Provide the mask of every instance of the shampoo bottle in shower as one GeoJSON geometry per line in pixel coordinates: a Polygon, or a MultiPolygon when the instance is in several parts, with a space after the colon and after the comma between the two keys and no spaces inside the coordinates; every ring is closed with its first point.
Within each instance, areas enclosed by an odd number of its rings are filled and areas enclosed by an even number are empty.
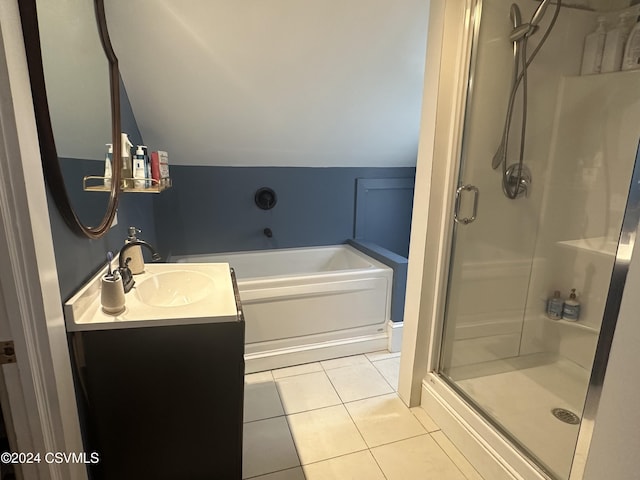
{"type": "Polygon", "coordinates": [[[603,54],[601,69],[601,73],[614,72],[621,69],[626,43],[632,26],[629,21],[634,17],[630,12],[626,11],[620,14],[618,25],[607,33],[603,54]]]}
{"type": "Polygon", "coordinates": [[[621,69],[624,70],[640,69],[640,22],[637,22],[631,31],[627,40],[621,69]]]}
{"type": "Polygon", "coordinates": [[[554,320],[558,320],[562,318],[563,306],[564,302],[561,296],[560,291],[556,290],[553,295],[553,297],[550,297],[547,302],[547,317],[554,320]]]}
{"type": "Polygon", "coordinates": [[[572,289],[569,298],[564,303],[562,314],[562,318],[569,321],[577,321],[579,317],[580,311],[580,304],[577,300],[576,289],[572,289]]]}
{"type": "Polygon", "coordinates": [[[605,26],[606,18],[602,16],[598,18],[598,26],[596,30],[585,37],[581,70],[580,74],[583,75],[595,74],[600,73],[606,37],[606,30],[605,26]]]}

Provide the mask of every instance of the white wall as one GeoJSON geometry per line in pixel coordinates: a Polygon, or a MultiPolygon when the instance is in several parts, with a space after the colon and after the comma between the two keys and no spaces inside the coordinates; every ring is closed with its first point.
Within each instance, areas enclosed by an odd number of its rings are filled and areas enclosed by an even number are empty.
{"type": "MultiPolygon", "coordinates": [[[[637,91],[640,72],[634,71],[585,76],[564,75],[555,101],[554,132],[549,151],[549,167],[544,187],[545,195],[535,254],[537,261],[533,269],[527,302],[527,314],[521,354],[542,351],[558,353],[590,371],[609,286],[630,180],[640,136],[640,96],[637,91]],[[546,320],[544,314],[546,298],[557,288],[565,298],[571,288],[576,288],[581,302],[580,322],[571,324],[546,320]]],[[[595,28],[597,13],[584,12],[573,16],[572,30],[579,39],[595,28]]],[[[609,14],[610,26],[617,21],[618,12],[609,14]]]]}
{"type": "Polygon", "coordinates": [[[151,149],[168,149],[172,164],[251,166],[415,166],[417,150],[428,16],[428,0],[354,0],[347,2],[335,0],[293,0],[247,1],[196,0],[188,2],[137,0],[125,2],[107,2],[107,17],[114,47],[119,58],[121,71],[143,139],[151,149]]]}

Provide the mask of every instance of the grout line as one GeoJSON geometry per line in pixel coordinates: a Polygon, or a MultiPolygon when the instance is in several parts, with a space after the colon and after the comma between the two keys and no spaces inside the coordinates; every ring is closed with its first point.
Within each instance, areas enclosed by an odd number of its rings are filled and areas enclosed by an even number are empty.
{"type": "MultiPolygon", "coordinates": [[[[253,423],[260,421],[283,417],[285,418],[290,436],[292,440],[299,465],[298,466],[261,474],[256,476],[244,478],[242,480],[248,480],[258,478],[262,476],[295,469],[299,468],[306,480],[306,475],[304,472],[304,467],[301,462],[297,444],[294,436],[292,433],[289,421],[290,416],[336,406],[340,405],[344,408],[366,447],[366,448],[328,458],[307,464],[305,465],[310,465],[361,452],[368,451],[385,479],[388,478],[381,467],[371,449],[384,446],[425,435],[431,435],[421,423],[419,424],[424,428],[425,433],[386,443],[370,448],[363,435],[348,409],[346,408],[346,404],[349,404],[369,399],[394,394],[398,399],[399,397],[397,391],[389,382],[379,369],[375,366],[375,362],[371,361],[365,354],[354,355],[355,356],[363,355],[369,364],[373,365],[376,370],[382,377],[392,390],[392,392],[385,393],[371,396],[360,399],[350,401],[345,403],[327,373],[328,370],[335,370],[335,368],[325,369],[321,362],[318,362],[322,370],[283,377],[276,379],[273,375],[273,370],[269,370],[272,380],[275,384],[278,398],[283,409],[284,414],[251,421],[249,422],[243,422],[243,425],[253,423]],[[341,403],[302,411],[293,413],[288,413],[285,411],[277,381],[281,379],[314,373],[320,373],[321,371],[325,374],[338,397],[341,403]]],[[[361,364],[349,365],[337,368],[346,368],[365,364],[367,363],[359,363],[361,364]]],[[[380,359],[384,361],[389,359],[380,359]]],[[[313,364],[317,362],[309,362],[313,364]]],[[[438,448],[442,448],[438,444],[438,448]]],[[[258,373],[265,373],[263,372],[255,372],[258,373]]],[[[415,417],[411,411],[410,413],[415,417]]],[[[437,443],[434,438],[433,441],[437,443]]],[[[342,358],[348,358],[346,357],[339,357],[342,358]]],[[[456,465],[458,469],[460,468],[456,465]]]]}
{"type": "MultiPolygon", "coordinates": [[[[466,480],[470,480],[458,464],[448,453],[437,441],[431,434],[436,432],[430,432],[428,434],[436,444],[452,462],[461,474],[466,480]]],[[[453,446],[457,448],[445,433],[440,430],[436,431],[442,433],[453,446]]],[[[467,459],[460,451],[460,455],[470,464],[473,469],[477,472],[471,463],[467,459]]],[[[482,477],[478,472],[478,476],[482,477]]]]}
{"type": "Polygon", "coordinates": [[[391,441],[377,445],[373,447],[370,447],[370,449],[386,446],[412,439],[420,437],[427,435],[430,435],[430,433],[425,431],[425,432],[416,435],[412,435],[408,437],[401,439],[391,441]]]}
{"type": "Polygon", "coordinates": [[[377,362],[371,362],[372,364],[376,370],[382,377],[394,392],[397,393],[397,390],[398,386],[394,387],[389,381],[386,377],[375,364],[377,362]]]}
{"type": "Polygon", "coordinates": [[[293,444],[297,459],[298,459],[298,465],[301,469],[304,477],[306,478],[306,474],[305,476],[304,471],[302,468],[302,465],[297,443],[295,437],[292,432],[290,424],[287,416],[285,414],[285,419],[290,436],[293,444]]]}

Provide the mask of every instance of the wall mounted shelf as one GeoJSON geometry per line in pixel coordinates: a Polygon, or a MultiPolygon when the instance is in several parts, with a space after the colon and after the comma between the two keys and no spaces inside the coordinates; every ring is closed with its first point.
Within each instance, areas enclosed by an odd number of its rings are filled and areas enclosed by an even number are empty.
{"type": "Polygon", "coordinates": [[[558,242],[559,245],[596,254],[615,257],[618,245],[618,243],[606,237],[594,237],[592,238],[588,238],[575,240],[563,241],[558,242]]]}
{"type": "Polygon", "coordinates": [[[599,329],[593,326],[583,323],[579,321],[570,321],[562,319],[557,320],[551,319],[544,315],[539,316],[545,320],[549,322],[560,326],[564,326],[584,331],[595,334],[599,334],[599,329]]]}
{"type": "MultiPolygon", "coordinates": [[[[148,193],[159,193],[173,186],[170,178],[162,179],[162,184],[157,180],[150,178],[141,179],[137,178],[125,178],[121,180],[123,184],[120,190],[123,192],[148,193]],[[127,183],[132,183],[135,181],[148,181],[152,186],[144,188],[140,188],[124,186],[127,183]]],[[[83,191],[104,192],[110,192],[110,187],[104,186],[104,181],[110,178],[101,176],[100,176],[85,176],[83,179],[83,191]],[[91,185],[89,184],[96,182],[98,184],[91,185]]]]}

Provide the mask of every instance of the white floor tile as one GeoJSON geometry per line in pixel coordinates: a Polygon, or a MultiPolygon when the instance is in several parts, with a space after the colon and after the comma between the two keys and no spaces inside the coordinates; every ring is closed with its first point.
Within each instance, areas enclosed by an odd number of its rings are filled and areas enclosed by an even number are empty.
{"type": "Polygon", "coordinates": [[[437,431],[431,434],[432,437],[463,473],[467,480],[483,480],[480,475],[459,450],[455,446],[442,431],[437,431]]]}
{"type": "Polygon", "coordinates": [[[273,377],[276,379],[309,373],[318,372],[324,370],[319,362],[305,364],[289,367],[278,369],[272,371],[273,377]]]}
{"type": "Polygon", "coordinates": [[[388,480],[467,480],[453,462],[429,435],[425,435],[385,445],[371,449],[373,455],[388,480]]]}
{"type": "Polygon", "coordinates": [[[342,402],[328,378],[325,372],[316,372],[277,379],[276,383],[285,413],[289,414],[296,413],[329,406],[338,405],[342,402]]]}
{"type": "Polygon", "coordinates": [[[348,402],[393,392],[393,390],[384,378],[373,365],[369,364],[368,359],[366,364],[359,364],[351,366],[333,369],[326,372],[343,402],[348,402]]]}
{"type": "Polygon", "coordinates": [[[355,355],[353,356],[343,357],[320,362],[322,366],[325,370],[328,370],[350,366],[365,364],[371,364],[365,355],[355,355]]]}
{"type": "Polygon", "coordinates": [[[390,352],[386,350],[379,351],[365,354],[366,357],[372,362],[389,359],[389,358],[393,358],[400,357],[401,352],[390,352]]]}
{"type": "Polygon", "coordinates": [[[428,432],[433,432],[441,429],[421,406],[417,406],[419,407],[414,407],[409,410],[416,416],[416,417],[427,431],[428,432]]]}
{"type": "Polygon", "coordinates": [[[398,387],[400,364],[400,356],[392,358],[371,362],[374,366],[383,376],[395,391],[397,391],[398,387]]]}
{"type": "Polygon", "coordinates": [[[425,434],[426,430],[400,399],[395,393],[344,404],[369,447],[373,447],[425,434]]]}
{"type": "Polygon", "coordinates": [[[295,467],[300,465],[291,434],[285,417],[278,417],[270,419],[262,420],[244,424],[243,451],[243,479],[295,467]]]}
{"type": "Polygon", "coordinates": [[[244,405],[244,422],[248,422],[258,420],[284,415],[284,411],[277,390],[276,385],[270,372],[262,372],[254,374],[245,375],[244,405]]]}
{"type": "Polygon", "coordinates": [[[339,405],[292,415],[287,418],[300,460],[303,465],[316,462],[366,449],[366,445],[349,414],[343,405],[339,405]]]}
{"type": "Polygon", "coordinates": [[[304,472],[307,480],[385,480],[385,478],[370,452],[368,451],[363,451],[304,466],[304,472]]]}
{"type": "Polygon", "coordinates": [[[281,471],[261,476],[251,478],[251,480],[305,480],[305,476],[301,467],[297,467],[295,468],[281,471]]]}

